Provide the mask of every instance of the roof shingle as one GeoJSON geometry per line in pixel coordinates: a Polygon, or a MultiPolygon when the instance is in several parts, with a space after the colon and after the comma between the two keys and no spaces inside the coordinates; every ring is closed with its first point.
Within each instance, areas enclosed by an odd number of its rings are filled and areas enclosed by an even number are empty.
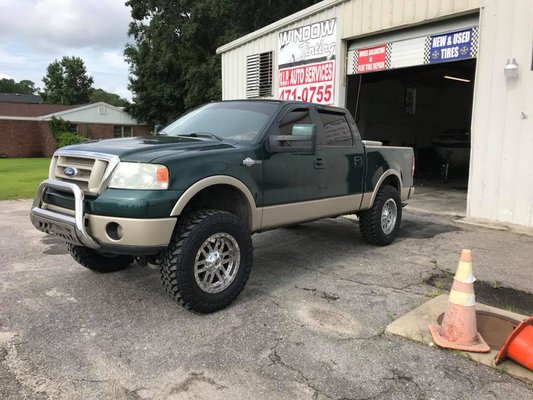
{"type": "Polygon", "coordinates": [[[38,95],[30,94],[8,93],[0,93],[0,102],[21,103],[38,104],[43,102],[42,96],[38,95]]]}
{"type": "Polygon", "coordinates": [[[19,103],[1,102],[0,100],[0,116],[27,117],[37,117],[47,115],[53,113],[62,111],[73,108],[80,107],[78,106],[61,105],[51,104],[29,104],[19,103]]]}

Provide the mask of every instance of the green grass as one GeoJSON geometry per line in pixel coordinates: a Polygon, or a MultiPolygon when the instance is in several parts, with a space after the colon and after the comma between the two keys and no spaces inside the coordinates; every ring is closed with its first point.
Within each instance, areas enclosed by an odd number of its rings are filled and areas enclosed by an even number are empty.
{"type": "Polygon", "coordinates": [[[424,294],[426,297],[433,298],[437,297],[442,294],[442,291],[438,289],[433,289],[433,290],[425,292],[424,294]]]}
{"type": "Polygon", "coordinates": [[[436,280],[435,282],[435,286],[437,289],[444,290],[445,288],[445,287],[444,283],[439,280],[436,280]]]}
{"type": "Polygon", "coordinates": [[[22,199],[27,198],[33,198],[39,183],[48,177],[48,169],[50,162],[50,158],[12,158],[0,159],[0,200],[22,199]]]}

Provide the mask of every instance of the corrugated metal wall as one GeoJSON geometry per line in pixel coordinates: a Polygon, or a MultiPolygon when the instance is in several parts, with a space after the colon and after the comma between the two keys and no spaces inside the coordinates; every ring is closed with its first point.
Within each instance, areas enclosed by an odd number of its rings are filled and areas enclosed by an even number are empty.
{"type": "Polygon", "coordinates": [[[480,18],[480,45],[474,98],[471,167],[469,187],[467,216],[481,218],[529,226],[533,226],[533,75],[532,67],[533,5],[532,0],[484,0],[480,18]],[[519,66],[519,76],[515,79],[506,79],[503,70],[508,58],[517,58],[519,66]]]}
{"type": "Polygon", "coordinates": [[[319,9],[314,13],[298,13],[297,15],[307,14],[277,28],[260,36],[222,53],[222,75],[223,99],[246,98],[246,56],[268,51],[274,51],[274,78],[273,85],[275,98],[277,95],[278,78],[277,73],[278,32],[331,18],[337,17],[338,38],[336,52],[337,56],[336,77],[335,104],[344,106],[346,66],[345,62],[346,40],[357,37],[441,19],[456,15],[465,14],[479,9],[481,0],[358,0],[344,1],[326,0],[310,8],[309,10],[319,9]],[[331,3],[331,7],[324,9],[326,3],[331,3]]]}
{"type": "Polygon", "coordinates": [[[344,23],[343,24],[343,37],[348,38],[400,27],[400,26],[417,24],[425,21],[438,19],[455,14],[463,13],[479,9],[481,0],[353,0],[344,3],[343,8],[344,23]]]}

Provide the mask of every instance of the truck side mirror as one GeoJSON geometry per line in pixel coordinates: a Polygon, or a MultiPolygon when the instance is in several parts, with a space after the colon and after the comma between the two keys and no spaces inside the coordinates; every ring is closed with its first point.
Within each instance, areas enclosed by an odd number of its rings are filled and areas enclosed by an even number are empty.
{"type": "Polygon", "coordinates": [[[154,134],[159,134],[164,127],[162,124],[156,124],[154,127],[154,134]]]}
{"type": "Polygon", "coordinates": [[[287,153],[310,154],[316,154],[316,125],[312,124],[294,124],[293,126],[291,135],[269,135],[269,145],[271,153],[287,153]]]}

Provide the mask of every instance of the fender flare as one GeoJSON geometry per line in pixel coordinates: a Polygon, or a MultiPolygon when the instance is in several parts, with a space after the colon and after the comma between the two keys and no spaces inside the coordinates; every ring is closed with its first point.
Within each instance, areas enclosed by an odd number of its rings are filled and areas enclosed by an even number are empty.
{"type": "Polygon", "coordinates": [[[249,188],[241,181],[233,177],[224,175],[217,175],[202,179],[189,187],[180,197],[175,204],[171,212],[171,216],[175,217],[181,215],[182,211],[193,197],[201,191],[209,187],[217,185],[226,185],[231,186],[238,190],[246,199],[249,207],[250,215],[249,227],[252,233],[260,228],[262,215],[260,210],[256,208],[254,197],[249,188]]]}
{"type": "Polygon", "coordinates": [[[393,169],[389,169],[382,174],[377,182],[371,195],[367,203],[366,198],[369,193],[365,194],[365,198],[363,200],[362,208],[367,209],[371,208],[373,205],[378,191],[387,177],[392,176],[396,178],[398,185],[398,190],[401,195],[402,189],[402,180],[400,175],[398,171],[393,169]]]}

